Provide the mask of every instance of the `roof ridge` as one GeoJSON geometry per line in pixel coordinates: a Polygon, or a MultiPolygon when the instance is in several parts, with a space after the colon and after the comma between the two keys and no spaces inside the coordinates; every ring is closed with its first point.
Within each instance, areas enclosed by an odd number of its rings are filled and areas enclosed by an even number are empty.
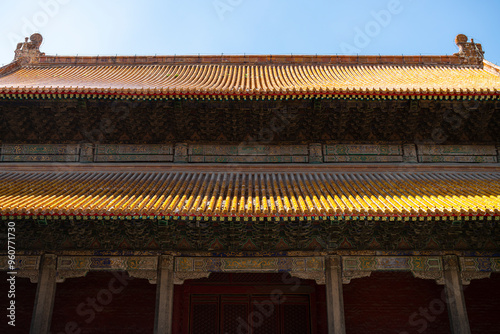
{"type": "Polygon", "coordinates": [[[60,56],[42,55],[37,64],[44,65],[161,65],[192,65],[196,64],[217,65],[452,65],[459,66],[463,65],[468,66],[482,67],[482,63],[478,64],[464,63],[461,57],[454,55],[402,55],[398,56],[394,55],[338,55],[206,55],[202,56],[188,55],[158,56],[60,56]]]}
{"type": "Polygon", "coordinates": [[[274,63],[260,62],[248,63],[228,62],[224,63],[190,62],[181,61],[177,62],[137,62],[133,63],[125,62],[117,62],[110,63],[103,61],[97,62],[84,62],[83,60],[70,62],[42,62],[34,64],[21,64],[21,68],[33,68],[44,67],[51,68],[71,66],[72,67],[105,67],[114,66],[118,67],[127,66],[176,66],[180,67],[185,66],[222,66],[249,67],[262,66],[277,67],[292,66],[297,67],[302,66],[345,67],[379,66],[386,67],[398,67],[402,68],[407,67],[438,67],[461,68],[474,68],[481,69],[487,64],[477,65],[454,63],[454,59],[449,62],[442,61],[440,62],[407,62],[403,63],[385,62],[376,63],[366,62],[330,62],[326,63],[306,62],[297,63],[291,62],[278,62],[274,63]]]}
{"type": "Polygon", "coordinates": [[[57,64],[66,65],[112,65],[178,64],[206,64],[215,65],[219,64],[236,65],[396,65],[450,65],[483,68],[484,53],[481,44],[476,44],[472,38],[469,42],[468,37],[462,34],[457,35],[455,41],[460,51],[452,55],[316,55],[297,54],[281,55],[199,55],[121,56],[70,56],[46,55],[39,50],[43,38],[40,34],[35,33],[16,46],[14,62],[18,62],[19,66],[34,65],[53,65],[57,64]]]}

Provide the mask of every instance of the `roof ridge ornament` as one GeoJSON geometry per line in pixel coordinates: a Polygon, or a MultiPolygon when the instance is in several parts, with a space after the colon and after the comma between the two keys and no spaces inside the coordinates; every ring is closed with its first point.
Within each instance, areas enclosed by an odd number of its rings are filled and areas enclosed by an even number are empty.
{"type": "Polygon", "coordinates": [[[14,61],[20,60],[22,64],[34,64],[39,62],[39,57],[46,54],[41,52],[40,52],[39,48],[42,43],[43,39],[42,35],[38,33],[33,33],[29,38],[27,37],[25,38],[25,42],[17,44],[17,49],[16,47],[14,61]]]}
{"type": "Polygon", "coordinates": [[[472,38],[469,43],[467,35],[460,34],[455,37],[455,42],[459,48],[459,52],[454,54],[462,59],[462,64],[477,65],[482,65],[484,58],[484,53],[485,53],[482,49],[482,45],[474,42],[472,38]]]}

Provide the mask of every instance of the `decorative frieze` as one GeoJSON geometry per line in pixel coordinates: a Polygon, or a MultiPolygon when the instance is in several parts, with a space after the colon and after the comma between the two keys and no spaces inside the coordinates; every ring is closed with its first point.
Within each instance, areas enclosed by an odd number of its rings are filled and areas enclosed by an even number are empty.
{"type": "Polygon", "coordinates": [[[128,154],[126,155],[97,155],[95,158],[95,162],[173,162],[173,155],[142,155],[128,154]]]}
{"type": "Polygon", "coordinates": [[[309,151],[307,145],[263,145],[259,144],[251,145],[247,144],[231,145],[191,144],[188,151],[189,157],[189,162],[232,163],[305,163],[309,161],[309,151]]]}
{"type": "Polygon", "coordinates": [[[221,156],[234,155],[238,155],[239,150],[237,145],[220,145],[198,144],[189,145],[188,154],[191,156],[221,156]]]}
{"type": "Polygon", "coordinates": [[[383,155],[402,155],[402,147],[399,145],[390,145],[354,144],[333,144],[329,145],[324,145],[324,154],[327,155],[383,155]]]}
{"type": "Polygon", "coordinates": [[[300,155],[307,156],[309,153],[307,145],[267,145],[257,144],[253,145],[245,144],[230,145],[212,144],[189,144],[189,156],[285,156],[300,155]]]}
{"type": "MultiPolygon", "coordinates": [[[[38,270],[40,265],[40,256],[32,256],[20,255],[16,255],[15,260],[15,264],[14,266],[17,271],[24,270],[38,270]]],[[[0,256],[0,270],[6,270],[4,271],[10,270],[8,263],[9,260],[7,256],[0,256]]]]}
{"type": "MultiPolygon", "coordinates": [[[[206,278],[213,272],[230,273],[279,273],[286,272],[295,277],[306,279],[315,280],[317,284],[325,284],[325,278],[326,260],[335,261],[330,263],[330,267],[341,268],[343,284],[349,284],[352,279],[369,277],[373,271],[410,271],[416,278],[436,280],[437,284],[444,284],[444,274],[446,270],[460,272],[462,284],[468,285],[471,280],[487,278],[494,272],[500,272],[500,257],[476,257],[434,256],[355,256],[347,255],[330,258],[321,256],[304,257],[296,256],[248,257],[212,257],[134,256],[57,256],[57,269],[55,278],[57,283],[64,282],[67,278],[84,277],[91,270],[127,271],[131,277],[146,279],[152,284],[157,283],[158,263],[164,269],[173,272],[175,284],[183,284],[183,280],[206,278]]],[[[25,256],[21,255],[16,257],[16,271],[18,277],[27,277],[34,283],[38,282],[40,262],[40,256],[25,256]]],[[[1,256],[0,261],[0,270],[9,271],[7,256],[1,256]]]]}
{"type": "Polygon", "coordinates": [[[476,257],[459,257],[461,273],[462,285],[468,285],[474,279],[478,279],[489,278],[492,272],[500,272],[500,258],[476,257]]]}
{"type": "Polygon", "coordinates": [[[495,163],[499,162],[497,148],[493,145],[417,145],[412,144],[398,145],[324,144],[316,143],[304,145],[279,144],[260,145],[236,144],[232,145],[210,144],[192,144],[182,143],[157,145],[97,144],[86,143],[80,144],[11,144],[3,143],[0,149],[0,162],[135,162],[226,163],[372,163],[380,162],[387,163],[417,162],[422,163],[495,163]]]}
{"type": "Polygon", "coordinates": [[[423,163],[446,162],[483,163],[493,163],[498,162],[496,149],[494,145],[418,145],[418,161],[423,163]]]}
{"type": "Polygon", "coordinates": [[[462,271],[472,271],[493,272],[500,272],[500,257],[460,257],[460,266],[462,271]]]}
{"type": "Polygon", "coordinates": [[[169,155],[173,154],[173,145],[130,145],[118,144],[114,145],[106,144],[100,144],[96,146],[96,154],[99,155],[169,155]]]}
{"type": "Polygon", "coordinates": [[[7,256],[0,256],[0,270],[4,271],[15,272],[17,277],[29,278],[31,283],[38,283],[39,270],[41,258],[40,256],[29,256],[17,255],[15,258],[14,270],[12,270],[8,262],[9,260],[7,256]]]}
{"type": "Polygon", "coordinates": [[[173,145],[125,145],[121,144],[119,145],[102,144],[96,145],[95,156],[95,162],[125,162],[129,161],[140,162],[173,162],[173,145]]]}
{"type": "Polygon", "coordinates": [[[127,270],[156,270],[158,261],[157,257],[112,257],[105,256],[101,257],[77,256],[60,256],[58,259],[58,270],[127,270]]]}
{"type": "Polygon", "coordinates": [[[443,275],[443,266],[441,257],[425,256],[342,256],[343,274],[343,280],[345,284],[349,283],[352,279],[362,277],[368,277],[372,271],[411,271],[415,277],[420,278],[433,279],[441,282],[443,275]]]}
{"type": "Polygon", "coordinates": [[[443,268],[441,257],[435,256],[342,256],[344,270],[365,270],[374,271],[378,270],[393,271],[441,271],[443,268]]]}
{"type": "Polygon", "coordinates": [[[444,155],[465,156],[469,155],[478,156],[486,155],[488,156],[492,156],[496,155],[496,150],[494,145],[418,145],[418,151],[419,155],[444,155]]]}
{"type": "Polygon", "coordinates": [[[498,161],[496,156],[419,156],[419,162],[422,163],[497,163],[498,161]]]}
{"type": "Polygon", "coordinates": [[[319,284],[324,284],[325,261],[323,257],[249,257],[233,258],[223,257],[219,258],[207,257],[177,257],[175,260],[175,270],[177,277],[187,277],[178,274],[210,273],[211,272],[238,273],[249,273],[253,272],[266,273],[288,272],[290,275],[305,279],[314,279],[319,284]]]}
{"type": "Polygon", "coordinates": [[[135,162],[173,162],[173,145],[95,145],[88,143],[83,144],[2,144],[1,151],[0,161],[9,162],[126,162],[130,161],[135,162]]]}
{"type": "Polygon", "coordinates": [[[324,270],[324,261],[323,257],[236,257],[232,258],[226,257],[177,257],[175,260],[175,268],[176,272],[245,272],[268,272],[272,273],[283,272],[306,272],[311,271],[315,272],[324,270]]]}
{"type": "Polygon", "coordinates": [[[91,270],[116,270],[127,271],[131,277],[148,279],[150,283],[155,284],[156,280],[158,259],[157,257],[113,257],[115,256],[106,257],[72,256],[58,256],[57,274],[56,279],[58,283],[64,282],[67,278],[84,277],[91,270]]]}
{"type": "Polygon", "coordinates": [[[324,162],[337,163],[347,162],[352,163],[358,163],[379,162],[403,162],[403,156],[388,156],[366,155],[349,155],[331,156],[329,155],[324,157],[324,162]]]}
{"type": "Polygon", "coordinates": [[[261,163],[308,163],[308,156],[189,156],[189,162],[196,163],[261,163]]]}
{"type": "Polygon", "coordinates": [[[52,144],[2,144],[2,154],[5,155],[69,155],[79,155],[79,145],[52,144]]]}
{"type": "Polygon", "coordinates": [[[324,162],[403,162],[403,150],[401,145],[377,145],[367,144],[363,145],[359,144],[330,144],[323,146],[324,158],[324,162]]]}
{"type": "Polygon", "coordinates": [[[7,162],[78,162],[79,158],[79,145],[73,144],[2,144],[1,155],[0,161],[7,162]]]}

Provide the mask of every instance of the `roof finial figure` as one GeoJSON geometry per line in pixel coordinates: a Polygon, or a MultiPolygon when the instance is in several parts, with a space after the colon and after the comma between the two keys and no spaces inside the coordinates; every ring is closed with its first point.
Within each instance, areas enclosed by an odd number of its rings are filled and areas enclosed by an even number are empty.
{"type": "Polygon", "coordinates": [[[41,53],[39,49],[40,45],[42,44],[43,38],[39,33],[31,34],[29,40],[27,36],[24,43],[18,43],[17,47],[15,51],[15,56],[14,61],[21,60],[22,64],[27,64],[38,63],[40,55],[44,55],[44,53],[41,53]]]}
{"type": "Polygon", "coordinates": [[[459,52],[453,55],[459,56],[462,60],[463,64],[478,65],[482,65],[484,58],[484,52],[482,48],[481,44],[476,44],[472,38],[469,43],[467,35],[460,34],[455,37],[455,42],[459,48],[459,52]]]}

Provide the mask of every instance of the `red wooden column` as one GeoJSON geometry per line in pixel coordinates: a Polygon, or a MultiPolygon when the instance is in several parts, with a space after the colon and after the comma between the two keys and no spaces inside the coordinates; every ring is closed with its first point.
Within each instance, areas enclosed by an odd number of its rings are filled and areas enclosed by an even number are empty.
{"type": "Polygon", "coordinates": [[[463,290],[461,279],[458,257],[454,255],[450,255],[448,256],[444,256],[444,268],[445,290],[446,298],[448,306],[449,317],[451,325],[452,334],[471,334],[463,290]]]}
{"type": "Polygon", "coordinates": [[[343,296],[342,277],[341,260],[340,256],[328,256],[324,259],[326,260],[326,283],[328,327],[328,334],[345,334],[345,322],[344,313],[343,296]]]}
{"type": "Polygon", "coordinates": [[[53,254],[44,254],[41,259],[35,301],[31,323],[30,334],[49,334],[54,303],[56,287],[56,264],[57,256],[53,254]]]}
{"type": "Polygon", "coordinates": [[[173,268],[173,263],[174,259],[173,256],[166,255],[162,255],[159,259],[157,282],[156,309],[154,332],[156,334],[172,334],[173,303],[174,273],[173,268]]]}

